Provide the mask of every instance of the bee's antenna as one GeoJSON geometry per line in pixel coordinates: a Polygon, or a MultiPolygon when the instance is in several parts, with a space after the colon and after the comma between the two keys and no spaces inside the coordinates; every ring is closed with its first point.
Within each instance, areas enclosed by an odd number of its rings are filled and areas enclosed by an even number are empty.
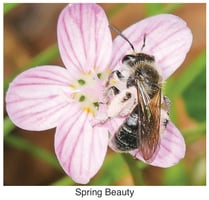
{"type": "MultiPolygon", "coordinates": [[[[133,44],[129,41],[127,37],[122,34],[121,31],[120,31],[115,27],[109,24],[109,28],[113,30],[114,31],[119,35],[125,40],[128,42],[134,52],[135,52],[135,50],[133,44]]],[[[145,46],[145,44],[142,45],[145,46]]]]}
{"type": "Polygon", "coordinates": [[[145,32],[143,40],[143,44],[141,48],[141,52],[145,46],[146,38],[146,34],[145,32]]]}

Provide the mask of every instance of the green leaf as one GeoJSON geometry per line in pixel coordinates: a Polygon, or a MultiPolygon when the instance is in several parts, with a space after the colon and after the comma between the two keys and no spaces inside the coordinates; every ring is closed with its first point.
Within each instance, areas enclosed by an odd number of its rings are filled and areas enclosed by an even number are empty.
{"type": "Polygon", "coordinates": [[[161,3],[146,3],[145,6],[145,10],[146,16],[150,16],[154,15],[159,12],[159,11],[163,9],[163,4],[161,3]]]}
{"type": "Polygon", "coordinates": [[[166,96],[167,94],[170,99],[173,99],[177,97],[182,95],[184,91],[188,89],[193,81],[205,70],[206,62],[206,52],[205,50],[197,56],[192,62],[189,66],[186,67],[184,71],[180,74],[180,76],[174,79],[173,77],[170,77],[167,81],[165,85],[165,90],[166,96]]]}
{"type": "Polygon", "coordinates": [[[178,185],[188,185],[189,182],[186,171],[184,164],[185,163],[181,161],[181,162],[174,166],[169,168],[164,169],[164,174],[162,182],[163,185],[173,186],[178,185]]]}
{"type": "Polygon", "coordinates": [[[191,117],[196,120],[202,122],[206,120],[206,68],[204,68],[204,69],[193,81],[190,85],[183,93],[183,97],[186,103],[185,105],[188,112],[191,117]]]}
{"type": "Polygon", "coordinates": [[[184,4],[176,3],[172,3],[167,5],[160,3],[146,3],[145,6],[145,10],[146,16],[150,16],[158,14],[166,13],[170,13],[181,7],[184,4]]]}

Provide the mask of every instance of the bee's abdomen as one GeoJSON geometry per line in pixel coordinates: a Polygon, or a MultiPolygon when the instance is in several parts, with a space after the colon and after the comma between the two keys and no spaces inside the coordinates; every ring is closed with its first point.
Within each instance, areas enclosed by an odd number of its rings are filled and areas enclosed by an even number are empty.
{"type": "Polygon", "coordinates": [[[121,151],[128,151],[133,150],[138,148],[139,144],[139,132],[138,134],[139,124],[138,120],[139,118],[138,113],[132,112],[132,114],[127,118],[123,124],[119,129],[118,133],[114,136],[113,140],[114,140],[113,142],[116,148],[121,151]]]}

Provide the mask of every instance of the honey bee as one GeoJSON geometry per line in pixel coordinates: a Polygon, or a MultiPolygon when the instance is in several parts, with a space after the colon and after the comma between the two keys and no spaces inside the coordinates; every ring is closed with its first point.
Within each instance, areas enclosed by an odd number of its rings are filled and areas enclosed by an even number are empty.
{"type": "MultiPolygon", "coordinates": [[[[110,147],[116,151],[123,152],[129,152],[138,149],[141,153],[144,160],[149,161],[154,159],[160,143],[160,135],[166,128],[169,118],[169,112],[170,102],[168,98],[162,94],[162,89],[163,81],[161,76],[157,69],[154,56],[143,53],[136,53],[134,47],[128,39],[117,29],[111,26],[111,28],[130,44],[134,54],[125,55],[122,59],[123,68],[120,70],[116,70],[111,73],[106,84],[106,92],[108,108],[107,113],[108,117],[126,116],[124,121],[115,134],[110,139],[110,147]]],[[[145,33],[143,44],[141,52],[145,46],[146,35],[145,33]]]]}

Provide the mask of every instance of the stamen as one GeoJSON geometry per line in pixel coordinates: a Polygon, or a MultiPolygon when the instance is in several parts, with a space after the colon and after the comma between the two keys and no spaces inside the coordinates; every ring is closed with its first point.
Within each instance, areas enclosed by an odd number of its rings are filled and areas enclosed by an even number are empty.
{"type": "Polygon", "coordinates": [[[78,82],[80,85],[84,85],[86,83],[85,80],[81,79],[79,79],[78,82]]]}
{"type": "Polygon", "coordinates": [[[85,100],[85,96],[83,95],[81,95],[79,99],[79,102],[83,102],[85,100]]]}
{"type": "Polygon", "coordinates": [[[89,107],[84,107],[84,111],[86,111],[88,113],[93,113],[92,109],[89,107]]]}
{"type": "Polygon", "coordinates": [[[97,76],[100,80],[102,75],[101,73],[98,73],[97,76]]]}
{"type": "Polygon", "coordinates": [[[75,88],[77,87],[75,85],[71,83],[69,86],[74,89],[75,88]]]}
{"type": "Polygon", "coordinates": [[[81,74],[80,78],[71,83],[70,86],[71,87],[73,92],[72,92],[71,96],[73,100],[78,102],[81,104],[81,108],[86,112],[91,115],[95,116],[99,108],[99,103],[97,102],[100,102],[103,95],[102,91],[104,86],[104,79],[105,81],[108,76],[110,71],[106,70],[102,72],[98,72],[92,68],[89,72],[81,74]]]}
{"type": "Polygon", "coordinates": [[[98,102],[94,102],[93,104],[96,109],[100,108],[99,107],[99,103],[98,102]]]}

